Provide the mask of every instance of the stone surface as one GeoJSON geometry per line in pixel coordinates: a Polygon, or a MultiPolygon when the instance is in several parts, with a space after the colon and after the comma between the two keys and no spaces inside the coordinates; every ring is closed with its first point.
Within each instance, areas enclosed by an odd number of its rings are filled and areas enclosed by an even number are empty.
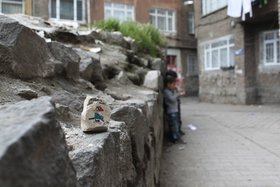
{"type": "Polygon", "coordinates": [[[125,122],[127,126],[127,130],[131,138],[133,163],[135,167],[137,175],[137,176],[134,182],[134,186],[140,185],[145,183],[144,176],[145,173],[147,168],[146,164],[148,161],[148,156],[149,152],[146,147],[146,143],[149,130],[148,124],[146,122],[146,118],[143,113],[141,109],[135,107],[129,106],[124,106],[122,107],[114,110],[113,109],[111,118],[116,121],[123,121],[125,122]]]}
{"type": "Polygon", "coordinates": [[[102,69],[100,61],[98,59],[99,56],[92,52],[88,52],[83,50],[77,49],[76,48],[77,53],[80,57],[81,58],[80,65],[80,75],[82,78],[91,82],[95,85],[97,89],[102,90],[103,90],[106,88],[106,84],[104,82],[104,78],[102,73],[102,69]]]}
{"type": "Polygon", "coordinates": [[[57,91],[59,92],[55,92],[52,96],[52,100],[55,104],[59,104],[64,106],[68,106],[70,110],[71,111],[75,113],[81,113],[83,108],[83,100],[78,96],[80,95],[75,95],[75,94],[68,91],[57,91]]]}
{"type": "Polygon", "coordinates": [[[158,58],[157,58],[153,59],[153,60],[151,64],[151,68],[152,70],[156,70],[160,71],[163,75],[165,75],[166,67],[165,63],[162,59],[158,58]]]}
{"type": "Polygon", "coordinates": [[[61,43],[57,42],[52,42],[48,43],[49,48],[52,54],[60,63],[56,64],[56,69],[58,69],[58,72],[56,73],[60,74],[60,72],[63,76],[65,74],[66,77],[73,80],[77,80],[79,77],[79,66],[80,58],[73,49],[65,46],[61,43]]]}
{"type": "Polygon", "coordinates": [[[129,84],[133,84],[132,83],[129,79],[127,75],[124,71],[121,71],[115,78],[117,82],[121,83],[122,84],[127,84],[125,85],[129,84]]]}
{"type": "MultiPolygon", "coordinates": [[[[23,81],[10,76],[0,75],[0,97],[0,103],[15,103],[24,99],[17,94],[19,89],[31,89],[39,95],[50,95],[55,106],[55,110],[48,117],[53,121],[57,120],[63,130],[55,123],[48,123],[48,120],[42,122],[49,124],[44,128],[57,128],[48,133],[40,128],[39,132],[44,134],[36,137],[37,142],[18,150],[26,156],[34,152],[29,152],[31,145],[37,148],[34,153],[37,157],[33,159],[29,168],[25,163],[25,174],[40,178],[33,172],[32,168],[40,168],[37,173],[41,174],[41,168],[46,168],[46,172],[50,172],[48,167],[53,167],[52,171],[61,174],[53,176],[43,174],[42,180],[46,178],[50,181],[44,184],[38,183],[26,186],[98,186],[158,186],[159,160],[161,154],[162,140],[162,94],[135,84],[142,85],[145,76],[151,64],[151,57],[147,54],[137,54],[130,51],[136,63],[129,63],[127,52],[129,41],[119,44],[124,39],[117,33],[106,33],[102,31],[100,41],[93,34],[87,35],[87,32],[83,32],[83,37],[68,29],[62,27],[57,36],[51,35],[49,31],[54,31],[51,25],[40,30],[40,25],[36,25],[37,19],[33,19],[31,25],[45,48],[43,52],[49,61],[41,60],[50,64],[52,68],[46,70],[56,77],[52,79],[42,79],[42,74],[29,76],[33,80],[23,81]],[[81,129],[81,115],[83,103],[86,95],[92,95],[106,101],[114,111],[113,119],[119,121],[110,121],[108,132],[95,134],[83,133],[81,129]],[[66,143],[70,154],[69,169],[62,165],[65,162],[56,162],[57,155],[49,150],[55,140],[57,147],[52,149],[62,158],[69,158],[65,143],[62,145],[65,133],[66,143]],[[49,156],[56,165],[49,164],[48,166],[42,165],[49,163],[36,160],[38,156],[49,156]],[[67,45],[53,41],[47,45],[44,40],[51,36],[53,40],[64,41],[67,45]],[[109,45],[102,42],[117,40],[116,45],[109,45]],[[100,90],[96,90],[100,82],[106,84],[107,89],[99,87],[100,90]],[[68,181],[60,185],[50,183],[61,180],[68,181]],[[69,62],[73,62],[73,66],[69,67],[69,62]],[[76,63],[79,58],[81,58],[80,64],[76,63]],[[44,144],[43,140],[48,141],[48,145],[44,144]],[[61,139],[57,138],[57,134],[61,135],[61,139]],[[99,49],[97,54],[93,49],[99,49]],[[130,80],[135,80],[133,85],[130,80]]],[[[0,41],[0,73],[14,72],[10,65],[14,60],[12,48],[6,48],[0,41]]],[[[35,111],[48,110],[43,101],[39,99],[42,102],[28,112],[35,111]]],[[[17,168],[13,167],[8,171],[16,173],[17,168]]],[[[38,132],[32,128],[27,135],[38,132]]],[[[22,119],[19,124],[25,124],[25,118],[22,119]]],[[[10,159],[14,156],[10,154],[5,159],[10,159]]],[[[33,119],[41,115],[32,115],[33,119]]],[[[3,131],[7,136],[11,132],[3,131]]],[[[34,71],[38,69],[35,62],[34,71]]],[[[27,45],[33,45],[30,41],[27,45]]],[[[22,101],[16,105],[22,105],[22,101]]],[[[32,59],[32,55],[27,57],[32,59]]]]}
{"type": "Polygon", "coordinates": [[[149,71],[146,76],[144,82],[143,86],[147,87],[148,88],[152,89],[156,91],[158,91],[161,86],[161,82],[162,80],[160,75],[160,71],[149,71]]]}
{"type": "Polygon", "coordinates": [[[125,48],[129,49],[131,45],[129,44],[131,43],[124,39],[123,35],[119,32],[108,32],[101,30],[94,30],[96,31],[91,31],[93,32],[89,35],[96,39],[101,40],[107,43],[116,45],[121,46],[125,48]]]}
{"type": "Polygon", "coordinates": [[[38,97],[38,95],[34,90],[30,89],[20,89],[17,94],[18,95],[25,99],[30,100],[38,97]]]}
{"type": "Polygon", "coordinates": [[[44,40],[38,36],[35,32],[28,28],[20,24],[16,21],[6,17],[0,14],[0,47],[1,67],[4,66],[4,71],[8,72],[12,72],[16,76],[25,79],[29,79],[37,77],[50,77],[54,75],[54,64],[56,61],[52,57],[46,44],[44,40]]]}
{"type": "Polygon", "coordinates": [[[11,187],[44,186],[76,186],[75,172],[71,162],[68,156],[68,151],[65,142],[63,133],[60,127],[56,122],[54,113],[54,109],[51,103],[49,97],[43,97],[30,101],[24,101],[13,105],[0,107],[0,118],[1,122],[0,127],[0,179],[0,186],[11,187]]]}
{"type": "Polygon", "coordinates": [[[71,146],[70,157],[73,163],[75,169],[77,173],[77,179],[80,187],[87,187],[94,186],[98,187],[107,186],[121,186],[121,174],[119,170],[119,155],[120,151],[119,134],[118,132],[107,132],[96,134],[86,134],[82,132],[79,128],[63,128],[66,134],[68,145],[71,146]]]}

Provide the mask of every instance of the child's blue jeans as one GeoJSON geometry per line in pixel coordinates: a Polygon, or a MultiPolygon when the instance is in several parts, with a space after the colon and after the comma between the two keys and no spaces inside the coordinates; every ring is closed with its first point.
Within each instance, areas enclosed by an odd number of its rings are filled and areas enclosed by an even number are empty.
{"type": "Polygon", "coordinates": [[[172,141],[174,141],[174,142],[178,140],[180,138],[179,129],[180,124],[179,121],[178,114],[177,112],[175,113],[171,113],[167,114],[169,129],[170,127],[172,137],[172,141]]]}

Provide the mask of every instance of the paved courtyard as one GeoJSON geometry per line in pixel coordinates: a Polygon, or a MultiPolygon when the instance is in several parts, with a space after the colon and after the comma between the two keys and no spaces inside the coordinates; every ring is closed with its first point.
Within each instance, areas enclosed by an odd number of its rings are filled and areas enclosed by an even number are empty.
{"type": "Polygon", "coordinates": [[[163,152],[161,176],[161,187],[167,187],[244,187],[280,187],[280,105],[275,105],[265,106],[261,105],[243,106],[202,103],[198,102],[197,98],[184,98],[182,101],[182,110],[183,130],[187,133],[183,138],[188,144],[165,145],[163,152]],[[198,129],[192,130],[187,125],[192,125],[198,129]]]}

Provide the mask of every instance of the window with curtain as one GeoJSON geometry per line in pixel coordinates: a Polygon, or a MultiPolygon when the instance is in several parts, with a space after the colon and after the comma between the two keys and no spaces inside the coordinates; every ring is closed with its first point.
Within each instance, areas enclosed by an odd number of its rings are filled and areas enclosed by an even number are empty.
{"type": "Polygon", "coordinates": [[[104,5],[104,9],[105,17],[104,15],[105,20],[112,18],[115,18],[122,22],[124,21],[135,20],[134,6],[132,5],[125,4],[109,3],[105,3],[104,5]]]}
{"type": "Polygon", "coordinates": [[[198,73],[198,68],[197,59],[196,55],[188,55],[187,58],[187,64],[188,70],[187,68],[188,75],[197,75],[198,73]]]}
{"type": "Polygon", "coordinates": [[[57,19],[60,20],[66,20],[81,21],[85,21],[85,0],[50,0],[50,9],[51,18],[57,19]]]}
{"type": "Polygon", "coordinates": [[[202,0],[202,14],[205,15],[206,15],[217,10],[226,6],[228,1],[229,0],[202,0]]]}
{"type": "Polygon", "coordinates": [[[195,32],[195,23],[194,16],[194,12],[189,12],[188,15],[188,31],[190,34],[194,34],[195,32]]]}
{"type": "Polygon", "coordinates": [[[274,30],[272,31],[264,32],[262,33],[263,43],[263,56],[264,64],[267,65],[280,65],[280,53],[279,32],[278,30],[274,30]]]}
{"type": "Polygon", "coordinates": [[[23,5],[24,1],[22,0],[0,0],[0,9],[2,13],[9,14],[23,13],[24,10],[23,5]]]}
{"type": "Polygon", "coordinates": [[[176,24],[175,11],[171,10],[163,9],[154,9],[150,10],[150,21],[152,25],[153,25],[161,31],[166,32],[176,32],[176,24]]]}
{"type": "Polygon", "coordinates": [[[232,38],[230,37],[223,37],[223,38],[208,42],[204,45],[204,58],[205,70],[216,70],[222,68],[234,66],[235,62],[234,61],[234,43],[232,38]]]}

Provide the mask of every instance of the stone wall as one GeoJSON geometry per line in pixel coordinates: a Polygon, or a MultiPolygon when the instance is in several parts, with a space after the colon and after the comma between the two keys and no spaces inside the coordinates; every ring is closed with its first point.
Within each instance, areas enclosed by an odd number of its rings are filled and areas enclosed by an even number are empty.
{"type": "Polygon", "coordinates": [[[159,175],[163,138],[163,99],[161,94],[162,84],[161,70],[164,74],[164,62],[159,58],[154,58],[146,54],[139,54],[130,47],[137,44],[130,43],[120,35],[102,32],[103,37],[97,38],[96,30],[86,35],[77,35],[65,28],[61,31],[50,27],[51,23],[44,26],[42,19],[32,18],[29,24],[27,17],[17,18],[33,29],[31,29],[10,18],[0,15],[0,25],[4,25],[5,31],[16,30],[17,32],[0,33],[9,37],[0,37],[0,67],[5,67],[0,74],[0,171],[0,186],[7,187],[47,186],[88,187],[94,186],[99,187],[110,186],[114,187],[133,186],[157,186],[159,182],[159,175]],[[87,94],[100,99],[107,103],[113,111],[107,132],[99,133],[83,133],[80,127],[83,104],[87,94]],[[110,39],[104,37],[119,36],[112,46],[105,42],[110,39]],[[40,62],[35,54],[36,50],[40,50],[40,62]],[[98,53],[89,51],[89,49],[98,49],[98,53]],[[66,43],[61,43],[62,38],[66,43]],[[27,49],[33,52],[28,53],[27,49]],[[137,84],[133,84],[133,79],[137,84]],[[39,25],[31,25],[35,23],[39,25]]]}

